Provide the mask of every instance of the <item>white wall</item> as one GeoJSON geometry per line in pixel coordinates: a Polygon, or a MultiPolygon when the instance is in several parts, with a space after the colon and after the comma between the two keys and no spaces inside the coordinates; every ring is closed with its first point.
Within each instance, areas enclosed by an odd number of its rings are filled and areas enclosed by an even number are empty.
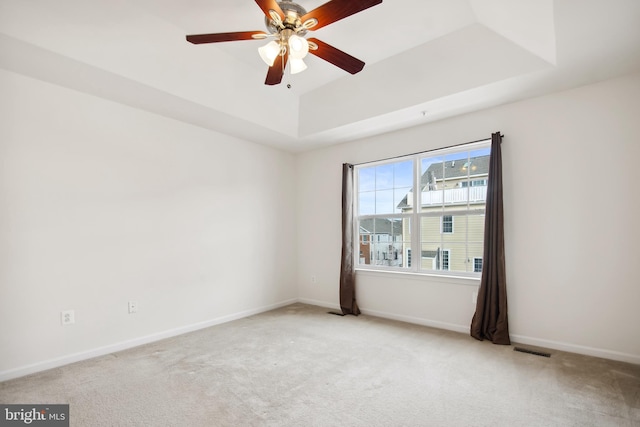
{"type": "MultiPolygon", "coordinates": [[[[516,103],[388,134],[301,154],[297,157],[298,237],[300,298],[304,301],[337,307],[340,257],[340,192],[341,166],[342,162],[359,163],[481,139],[496,131],[503,132],[504,199],[510,332],[513,341],[640,363],[640,284],[637,273],[640,233],[640,192],[637,187],[640,151],[640,73],[552,95],[516,103]]],[[[475,281],[438,279],[422,276],[358,272],[357,299],[363,312],[461,331],[467,333],[475,307],[471,299],[479,284],[475,281]]]]}
{"type": "Polygon", "coordinates": [[[0,380],[256,312],[295,300],[295,163],[291,154],[236,139],[43,82],[0,70],[0,285],[0,380]],[[60,325],[60,311],[75,309],[76,324],[65,326],[60,325]],[[139,302],[138,314],[126,313],[129,299],[139,302]]]}
{"type": "MultiPolygon", "coordinates": [[[[640,150],[640,74],[303,154],[292,155],[0,70],[0,367],[1,380],[253,313],[296,300],[337,307],[340,245],[340,163],[362,162],[479,139],[499,130],[506,134],[503,145],[508,287],[512,338],[517,341],[640,363],[639,309],[640,288],[635,269],[640,233],[640,192],[635,188],[640,150]],[[60,310],[75,309],[76,324],[60,326],[60,310]],[[138,314],[126,314],[129,299],[139,302],[138,314]],[[253,211],[240,209],[250,200],[253,211]]],[[[358,273],[358,300],[364,312],[466,332],[474,309],[471,299],[478,282],[390,274],[358,273]]]]}

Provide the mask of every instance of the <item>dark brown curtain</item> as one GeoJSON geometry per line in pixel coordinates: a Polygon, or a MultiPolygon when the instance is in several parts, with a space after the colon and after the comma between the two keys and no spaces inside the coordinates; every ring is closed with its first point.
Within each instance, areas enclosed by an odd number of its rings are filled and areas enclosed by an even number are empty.
{"type": "Polygon", "coordinates": [[[344,163],[342,173],[342,246],[340,280],[340,302],[342,313],[347,314],[359,315],[360,311],[355,299],[355,280],[354,257],[353,201],[354,186],[354,170],[353,165],[344,163]]]}
{"type": "Polygon", "coordinates": [[[492,135],[486,206],[483,261],[481,281],[477,299],[476,310],[472,320],[470,331],[471,336],[479,340],[487,339],[496,344],[510,345],[508,325],[505,262],[504,233],[501,144],[502,137],[499,132],[492,135]]]}

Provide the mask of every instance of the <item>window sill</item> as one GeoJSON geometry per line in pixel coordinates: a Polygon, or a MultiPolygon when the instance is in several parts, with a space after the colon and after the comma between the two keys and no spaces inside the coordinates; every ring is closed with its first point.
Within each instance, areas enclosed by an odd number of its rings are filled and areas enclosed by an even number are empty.
{"type": "Polygon", "coordinates": [[[372,277],[393,276],[404,279],[434,282],[447,283],[459,285],[473,286],[477,287],[480,285],[481,277],[476,277],[460,276],[424,273],[400,271],[380,270],[356,268],[355,270],[357,275],[372,276],[372,277]]]}

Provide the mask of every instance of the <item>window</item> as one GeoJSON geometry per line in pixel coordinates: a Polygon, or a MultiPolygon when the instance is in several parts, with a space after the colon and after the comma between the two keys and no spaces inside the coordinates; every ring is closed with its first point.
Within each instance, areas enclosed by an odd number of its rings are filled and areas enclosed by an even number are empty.
{"type": "Polygon", "coordinates": [[[472,187],[483,186],[487,186],[487,179],[479,179],[481,180],[464,181],[460,183],[461,188],[462,187],[467,187],[471,186],[472,187]]]}
{"type": "Polygon", "coordinates": [[[443,215],[441,218],[441,232],[444,233],[453,233],[453,216],[449,215],[443,215]]]}
{"type": "Polygon", "coordinates": [[[449,270],[450,250],[445,249],[445,250],[442,251],[442,270],[447,271],[449,270]]]}
{"type": "Polygon", "coordinates": [[[449,149],[434,151],[373,163],[358,165],[355,170],[356,214],[356,228],[359,232],[360,249],[355,254],[361,254],[356,263],[357,268],[479,277],[481,271],[484,233],[484,218],[490,149],[490,140],[449,149]]]}

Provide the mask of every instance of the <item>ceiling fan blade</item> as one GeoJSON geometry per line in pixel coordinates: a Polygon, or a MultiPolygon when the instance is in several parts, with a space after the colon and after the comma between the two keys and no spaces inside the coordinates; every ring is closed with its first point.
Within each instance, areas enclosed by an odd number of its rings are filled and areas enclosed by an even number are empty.
{"type": "Polygon", "coordinates": [[[188,35],[186,36],[186,40],[194,44],[212,43],[233,41],[246,40],[251,40],[255,39],[254,35],[262,35],[265,37],[258,36],[258,38],[266,38],[267,33],[260,31],[247,31],[245,32],[239,32],[217,33],[210,34],[188,35]]]}
{"type": "Polygon", "coordinates": [[[300,18],[303,23],[309,19],[314,18],[318,20],[317,26],[312,27],[313,31],[366,9],[382,3],[382,0],[332,0],[307,13],[300,18]]]}
{"type": "Polygon", "coordinates": [[[319,47],[315,50],[309,50],[309,53],[315,55],[352,74],[356,74],[362,70],[365,64],[364,62],[334,47],[315,38],[311,38],[307,41],[314,43],[319,47]]]}
{"type": "Polygon", "coordinates": [[[284,13],[276,0],[255,0],[256,2],[263,11],[267,18],[271,19],[270,10],[274,10],[280,17],[284,21],[285,17],[284,13]]]}
{"type": "Polygon", "coordinates": [[[274,64],[269,68],[265,82],[266,85],[276,85],[281,83],[282,79],[288,59],[288,54],[286,53],[282,56],[278,56],[274,62],[274,64]]]}

